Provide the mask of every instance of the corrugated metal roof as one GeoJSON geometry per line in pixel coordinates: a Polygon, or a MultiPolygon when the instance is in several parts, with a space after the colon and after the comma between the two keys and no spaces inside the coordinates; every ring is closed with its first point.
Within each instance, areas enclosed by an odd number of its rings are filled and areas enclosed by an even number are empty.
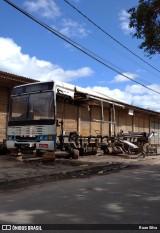
{"type": "Polygon", "coordinates": [[[13,74],[11,73],[9,73],[5,71],[0,71],[0,78],[8,79],[13,81],[17,81],[22,83],[37,82],[37,80],[22,76],[13,74]]]}
{"type": "Polygon", "coordinates": [[[29,78],[13,74],[3,71],[0,71],[0,86],[4,86],[10,89],[10,91],[13,87],[18,86],[24,84],[32,83],[34,82],[38,82],[38,80],[36,80],[29,78]]]}

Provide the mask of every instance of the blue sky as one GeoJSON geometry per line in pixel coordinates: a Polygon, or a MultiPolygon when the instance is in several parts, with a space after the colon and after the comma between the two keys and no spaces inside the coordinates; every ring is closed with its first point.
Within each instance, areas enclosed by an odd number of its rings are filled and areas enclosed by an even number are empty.
{"type": "MultiPolygon", "coordinates": [[[[0,70],[9,72],[42,81],[53,80],[60,80],[66,82],[96,91],[130,104],[157,111],[160,111],[160,98],[159,94],[148,90],[94,60],[46,30],[6,3],[2,0],[0,3],[0,12],[1,16],[0,27],[0,70]]],[[[147,86],[157,91],[160,89],[160,73],[155,70],[130,53],[112,39],[106,35],[74,10],[63,0],[12,0],[10,1],[22,8],[40,20],[47,24],[77,43],[89,50],[101,59],[107,64],[130,78],[147,86]]],[[[141,49],[138,48],[140,41],[132,37],[133,29],[128,28],[128,9],[138,4],[138,0],[129,1],[125,0],[67,0],[118,41],[131,50],[147,62],[158,69],[159,69],[160,56],[153,56],[152,59],[148,58],[141,49]]]]}

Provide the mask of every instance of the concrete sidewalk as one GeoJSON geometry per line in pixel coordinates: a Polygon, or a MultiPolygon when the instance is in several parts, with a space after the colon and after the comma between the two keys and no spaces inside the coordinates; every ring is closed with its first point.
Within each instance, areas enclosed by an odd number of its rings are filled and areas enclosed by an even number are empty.
{"type": "Polygon", "coordinates": [[[41,183],[71,178],[80,178],[88,176],[95,174],[102,175],[108,172],[116,171],[116,170],[140,166],[150,164],[160,164],[160,156],[149,156],[145,158],[140,157],[138,158],[124,158],[120,156],[96,156],[98,155],[79,157],[79,160],[73,160],[61,158],[57,159],[54,161],[46,161],[41,159],[26,159],[22,161],[17,161],[13,159],[8,155],[0,155],[0,190],[8,189],[13,188],[11,189],[22,187],[25,185],[32,185],[37,183],[41,183]]]}

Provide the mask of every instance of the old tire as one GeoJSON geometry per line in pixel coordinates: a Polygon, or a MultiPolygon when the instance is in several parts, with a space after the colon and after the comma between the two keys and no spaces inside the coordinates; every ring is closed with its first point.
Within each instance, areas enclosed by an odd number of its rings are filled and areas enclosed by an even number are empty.
{"type": "Polygon", "coordinates": [[[79,150],[75,149],[73,149],[73,153],[72,158],[74,159],[78,159],[79,155],[79,150]]]}

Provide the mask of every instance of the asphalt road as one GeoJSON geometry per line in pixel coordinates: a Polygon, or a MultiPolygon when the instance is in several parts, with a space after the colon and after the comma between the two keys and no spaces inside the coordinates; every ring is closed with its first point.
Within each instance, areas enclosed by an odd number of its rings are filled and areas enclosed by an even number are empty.
{"type": "MultiPolygon", "coordinates": [[[[55,182],[39,185],[31,186],[24,188],[7,191],[1,191],[0,196],[0,223],[5,224],[9,223],[14,224],[48,224],[52,223],[59,224],[147,224],[151,225],[160,223],[160,165],[148,165],[140,168],[123,170],[115,173],[104,175],[98,175],[93,177],[81,179],[74,179],[55,182]]],[[[115,232],[138,232],[140,231],[124,231],[120,230],[115,232]]],[[[158,231],[146,230],[141,232],[160,232],[158,231]]],[[[112,232],[114,231],[92,231],[90,232],[112,232]]],[[[64,232],[59,230],[53,232],[64,232]]],[[[77,231],[67,231],[68,233],[77,231]]],[[[86,231],[78,231],[79,233],[86,231]]]]}

